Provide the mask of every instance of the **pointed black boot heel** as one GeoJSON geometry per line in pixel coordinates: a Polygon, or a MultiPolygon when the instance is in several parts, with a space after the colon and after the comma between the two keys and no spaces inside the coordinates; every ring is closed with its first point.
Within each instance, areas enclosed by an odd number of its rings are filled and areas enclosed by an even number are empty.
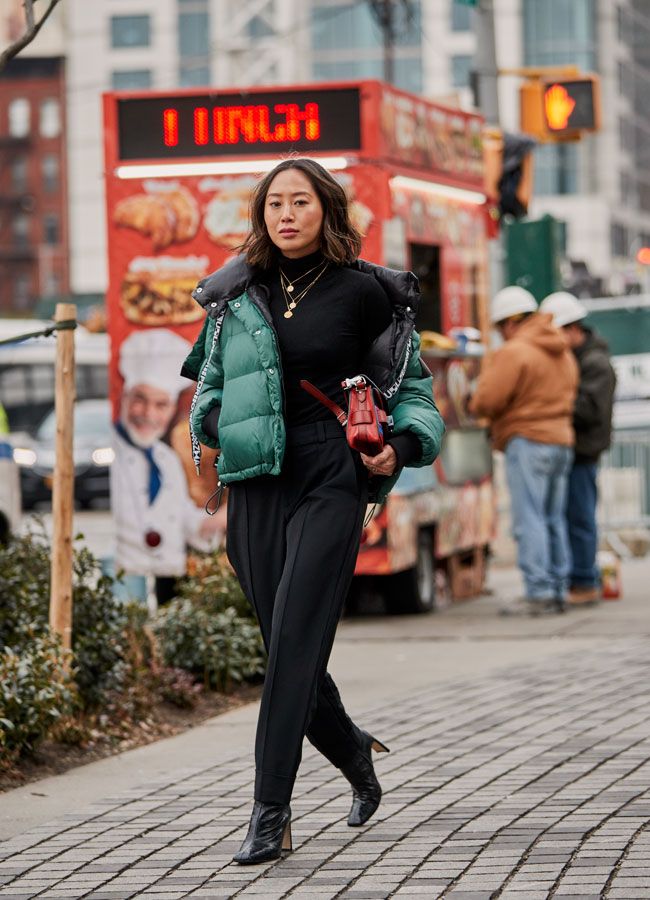
{"type": "Polygon", "coordinates": [[[375,773],[372,758],[372,750],[386,753],[390,752],[386,746],[366,732],[360,731],[360,738],[361,745],[357,753],[349,763],[340,769],[352,786],[353,790],[353,800],[347,823],[351,827],[358,827],[366,823],[379,807],[382,795],[381,787],[375,773]]]}
{"type": "Polygon", "coordinates": [[[239,851],[232,859],[236,862],[243,865],[250,865],[263,863],[281,858],[283,852],[290,852],[292,848],[291,827],[291,811],[289,805],[277,804],[271,804],[255,801],[247,835],[239,851]]]}

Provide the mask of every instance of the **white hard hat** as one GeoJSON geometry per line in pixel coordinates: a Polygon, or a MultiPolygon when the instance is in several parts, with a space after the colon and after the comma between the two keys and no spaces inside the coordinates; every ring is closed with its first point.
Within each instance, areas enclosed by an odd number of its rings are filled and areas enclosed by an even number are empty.
{"type": "Polygon", "coordinates": [[[127,391],[139,384],[147,384],[167,392],[174,401],[182,390],[190,386],[192,382],[179,374],[182,365],[192,345],[174,332],[164,328],[149,328],[133,332],[124,340],[119,349],[119,370],[124,379],[124,390],[127,391]]]}
{"type": "Polygon", "coordinates": [[[490,307],[490,319],[492,324],[496,324],[508,318],[519,314],[536,312],[538,307],[534,297],[530,292],[519,286],[509,286],[497,292],[490,307]]]}
{"type": "Polygon", "coordinates": [[[555,292],[546,297],[540,305],[540,311],[552,314],[553,318],[553,324],[559,328],[579,321],[587,315],[587,312],[575,296],[567,292],[555,292]]]}

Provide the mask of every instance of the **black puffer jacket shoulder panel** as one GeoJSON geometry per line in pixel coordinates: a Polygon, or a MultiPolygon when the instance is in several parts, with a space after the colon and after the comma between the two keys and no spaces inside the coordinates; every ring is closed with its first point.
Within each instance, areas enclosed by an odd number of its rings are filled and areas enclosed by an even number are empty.
{"type": "MultiPolygon", "coordinates": [[[[377,386],[388,399],[399,389],[400,366],[407,361],[408,350],[419,302],[419,290],[417,278],[412,272],[395,270],[359,259],[349,265],[365,274],[373,276],[385,292],[392,306],[393,314],[391,325],[377,337],[368,350],[363,366],[363,371],[377,386]]],[[[264,289],[264,271],[249,264],[243,256],[239,256],[199,282],[193,293],[193,297],[206,311],[209,317],[216,319],[229,301],[254,287],[264,289]]],[[[192,362],[187,360],[183,373],[189,377],[197,377],[192,368],[192,362]]],[[[252,291],[252,300],[259,302],[259,290],[252,291]]]]}

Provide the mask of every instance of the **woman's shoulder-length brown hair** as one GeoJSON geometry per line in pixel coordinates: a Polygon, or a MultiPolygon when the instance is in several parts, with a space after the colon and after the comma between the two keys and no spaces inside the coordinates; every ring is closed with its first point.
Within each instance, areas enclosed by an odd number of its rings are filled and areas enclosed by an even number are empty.
{"type": "Polygon", "coordinates": [[[290,169],[297,169],[307,177],[320,200],[323,210],[323,222],[321,234],[321,249],[325,258],[338,265],[351,263],[359,256],[362,240],[361,235],[350,220],[348,202],[344,189],[324,167],[313,159],[298,157],[284,160],[262,178],[251,195],[250,210],[251,231],[239,249],[245,255],[249,263],[262,269],[271,269],[278,252],[267,231],[264,216],[267,193],[273,180],[280,172],[290,169]]]}

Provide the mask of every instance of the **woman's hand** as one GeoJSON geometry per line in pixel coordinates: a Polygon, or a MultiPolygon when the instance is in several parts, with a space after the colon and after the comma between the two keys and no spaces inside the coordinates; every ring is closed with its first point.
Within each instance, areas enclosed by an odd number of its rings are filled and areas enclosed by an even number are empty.
{"type": "Polygon", "coordinates": [[[367,468],[371,475],[391,476],[395,470],[397,462],[397,457],[395,451],[392,446],[386,445],[378,455],[374,456],[368,456],[362,453],[360,454],[362,462],[367,468]]]}

